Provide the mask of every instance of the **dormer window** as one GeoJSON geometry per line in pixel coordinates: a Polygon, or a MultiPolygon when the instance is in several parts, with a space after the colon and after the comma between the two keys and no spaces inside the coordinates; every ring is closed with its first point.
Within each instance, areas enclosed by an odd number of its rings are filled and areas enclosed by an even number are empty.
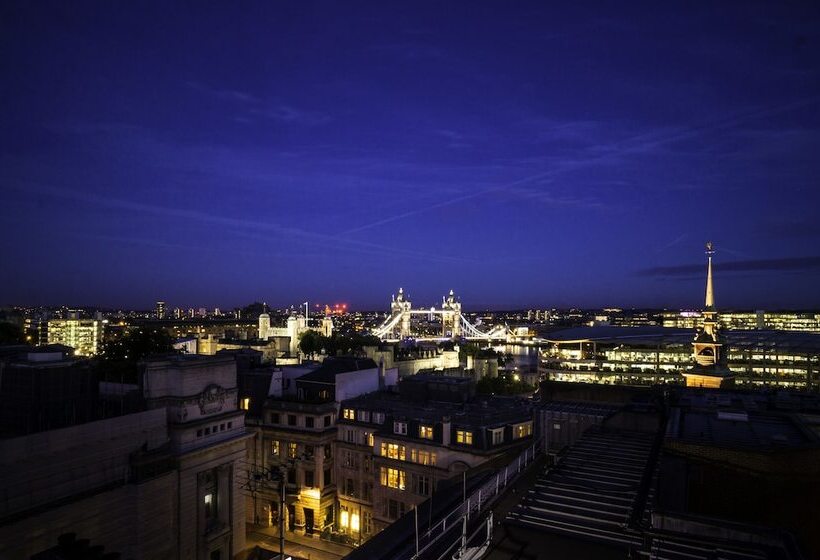
{"type": "Polygon", "coordinates": [[[433,438],[433,426],[421,425],[419,427],[419,437],[423,439],[427,439],[432,440],[433,438]]]}
{"type": "Polygon", "coordinates": [[[350,408],[347,408],[343,409],[343,418],[347,420],[354,420],[355,418],[355,410],[350,408]]]}
{"type": "Polygon", "coordinates": [[[407,423],[405,422],[394,422],[394,433],[396,434],[403,435],[407,435],[407,423]]]}
{"type": "Polygon", "coordinates": [[[468,431],[461,430],[457,430],[456,435],[456,442],[460,444],[468,445],[472,445],[473,441],[473,436],[472,432],[468,431]]]}
{"type": "Polygon", "coordinates": [[[491,441],[493,445],[497,445],[504,442],[504,428],[499,428],[490,430],[491,436],[491,441]]]}

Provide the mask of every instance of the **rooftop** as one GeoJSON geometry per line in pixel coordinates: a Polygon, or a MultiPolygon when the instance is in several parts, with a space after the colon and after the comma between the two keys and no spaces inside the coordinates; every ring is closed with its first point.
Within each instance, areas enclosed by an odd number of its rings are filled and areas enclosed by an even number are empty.
{"type": "Polygon", "coordinates": [[[759,448],[769,450],[786,447],[802,447],[816,444],[817,440],[788,416],[784,415],[738,410],[689,410],[674,408],[667,426],[666,438],[688,442],[725,447],[759,448]]]}
{"type": "Polygon", "coordinates": [[[327,357],[322,363],[320,367],[298,378],[301,381],[305,381],[321,383],[334,383],[336,375],[349,372],[377,368],[377,364],[371,358],[362,358],[342,356],[340,357],[327,357]]]}
{"type": "Polygon", "coordinates": [[[344,401],[341,405],[346,408],[364,408],[374,411],[383,411],[392,415],[396,418],[402,418],[433,422],[439,421],[448,416],[454,425],[488,426],[529,419],[530,415],[526,399],[515,397],[493,396],[482,396],[465,403],[434,401],[423,403],[411,401],[396,393],[386,392],[374,392],[344,401]]]}

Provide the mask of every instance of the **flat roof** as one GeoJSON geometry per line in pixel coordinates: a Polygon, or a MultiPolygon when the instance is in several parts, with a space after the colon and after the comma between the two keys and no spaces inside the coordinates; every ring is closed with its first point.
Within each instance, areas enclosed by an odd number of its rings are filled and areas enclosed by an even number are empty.
{"type": "Polygon", "coordinates": [[[812,438],[807,431],[800,428],[789,416],[781,414],[771,414],[752,411],[726,410],[717,409],[709,410],[695,410],[675,409],[669,423],[666,436],[670,439],[693,443],[729,447],[773,449],[787,447],[800,447],[817,445],[816,439],[812,438]]]}

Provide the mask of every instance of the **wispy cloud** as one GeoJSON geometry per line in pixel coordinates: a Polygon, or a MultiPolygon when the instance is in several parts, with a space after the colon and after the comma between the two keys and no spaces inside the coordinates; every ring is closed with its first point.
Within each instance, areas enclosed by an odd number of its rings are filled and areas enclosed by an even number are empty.
{"type": "Polygon", "coordinates": [[[329,116],[318,112],[298,109],[288,105],[278,105],[274,107],[265,109],[254,109],[250,111],[251,114],[262,117],[285,123],[294,124],[300,124],[310,126],[322,125],[332,120],[329,116]]]}
{"type": "MultiPolygon", "coordinates": [[[[768,259],[721,262],[719,268],[721,272],[766,272],[770,271],[783,272],[804,272],[820,270],[820,256],[768,259]]],[[[684,277],[702,275],[706,272],[704,263],[648,268],[637,271],[635,275],[649,277],[684,277]]]]}
{"type": "Polygon", "coordinates": [[[201,93],[218,100],[235,102],[238,106],[239,114],[235,116],[233,120],[240,123],[251,123],[257,121],[259,117],[269,119],[288,124],[297,124],[309,126],[314,126],[324,124],[332,120],[329,116],[316,111],[301,109],[288,104],[277,102],[272,103],[248,92],[232,89],[227,89],[209,86],[195,81],[185,81],[187,86],[201,93]]]}
{"type": "Polygon", "coordinates": [[[332,235],[308,231],[298,228],[280,226],[272,222],[241,219],[182,208],[152,205],[113,197],[96,195],[58,186],[28,183],[24,184],[5,183],[7,187],[14,188],[21,191],[73,200],[113,209],[124,210],[132,213],[153,215],[179,219],[183,219],[242,230],[266,235],[260,235],[259,239],[272,242],[285,241],[299,241],[316,246],[331,248],[341,252],[353,251],[382,256],[389,254],[433,262],[460,263],[472,263],[479,262],[472,259],[426,252],[401,249],[370,242],[342,238],[332,235]]]}
{"type": "Polygon", "coordinates": [[[187,86],[197,91],[201,92],[218,99],[226,100],[230,100],[242,103],[258,103],[260,100],[250,93],[232,89],[222,89],[205,85],[196,81],[184,81],[187,86]]]}
{"type": "Polygon", "coordinates": [[[505,191],[517,186],[555,177],[565,172],[605,163],[616,162],[627,156],[654,153],[659,147],[676,142],[698,137],[706,133],[733,127],[748,121],[781,113],[816,104],[820,101],[820,96],[814,96],[783,104],[737,112],[728,116],[703,122],[695,125],[639,134],[619,141],[595,146],[587,150],[587,156],[546,171],[454,197],[424,208],[403,212],[346,230],[338,235],[348,235],[378,227],[437,209],[457,204],[492,193],[505,191]]]}

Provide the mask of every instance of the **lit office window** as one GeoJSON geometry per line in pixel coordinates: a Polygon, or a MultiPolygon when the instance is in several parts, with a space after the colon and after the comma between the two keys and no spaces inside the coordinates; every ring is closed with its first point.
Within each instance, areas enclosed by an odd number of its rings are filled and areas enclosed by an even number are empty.
{"type": "Polygon", "coordinates": [[[419,428],[419,437],[424,439],[428,439],[433,440],[433,427],[429,426],[421,425],[419,428]]]}

